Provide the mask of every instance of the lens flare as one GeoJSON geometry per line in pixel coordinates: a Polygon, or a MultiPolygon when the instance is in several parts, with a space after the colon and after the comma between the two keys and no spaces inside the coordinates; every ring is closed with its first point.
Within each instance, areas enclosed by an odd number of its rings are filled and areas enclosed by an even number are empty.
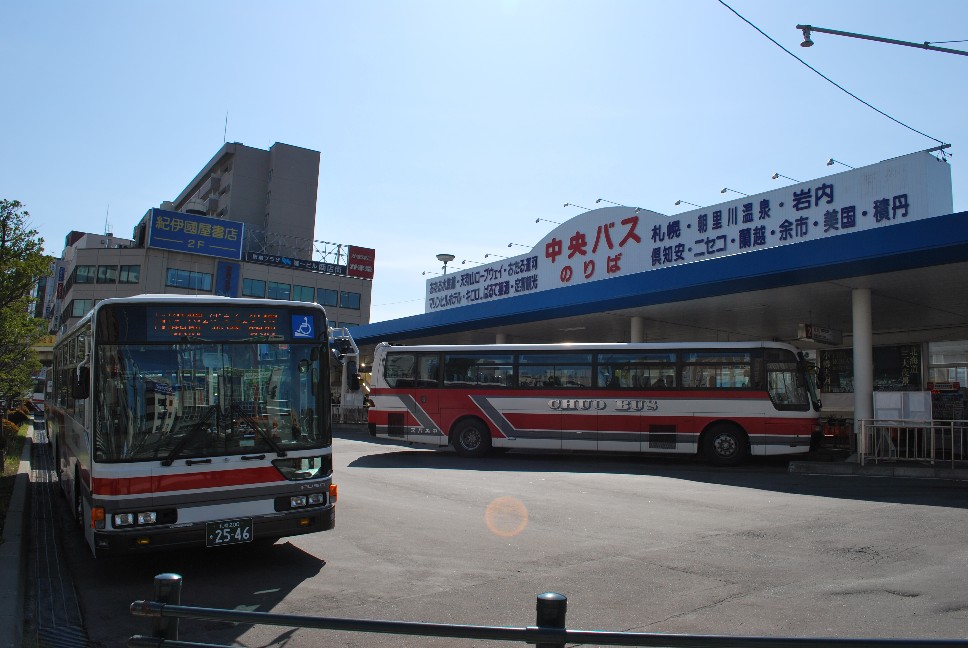
{"type": "Polygon", "coordinates": [[[513,537],[523,532],[528,523],[528,512],[526,506],[519,500],[512,496],[502,496],[492,501],[487,507],[484,514],[485,521],[488,528],[495,535],[506,538],[513,537]]]}

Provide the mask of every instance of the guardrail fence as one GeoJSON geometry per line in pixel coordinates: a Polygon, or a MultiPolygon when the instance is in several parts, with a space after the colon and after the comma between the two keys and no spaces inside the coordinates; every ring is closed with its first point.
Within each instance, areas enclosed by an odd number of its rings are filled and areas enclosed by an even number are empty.
{"type": "Polygon", "coordinates": [[[950,463],[952,468],[968,459],[968,420],[906,420],[868,419],[861,421],[861,431],[858,441],[858,454],[861,465],[883,461],[903,461],[934,464],[939,463],[950,463]]]}
{"type": "Polygon", "coordinates": [[[253,625],[270,625],[297,628],[510,642],[533,644],[538,648],[563,648],[568,643],[596,646],[646,646],[660,648],[968,648],[968,640],[924,639],[830,638],[693,635],[579,630],[565,628],[567,597],[550,591],[537,596],[535,626],[519,627],[505,627],[299,616],[186,606],[180,605],[182,582],[181,575],[166,573],[154,578],[154,601],[134,601],[130,607],[131,614],[152,618],[152,636],[135,635],[126,642],[130,648],[145,647],[170,647],[227,648],[231,647],[182,641],[178,639],[178,619],[221,621],[253,625]]]}
{"type": "Polygon", "coordinates": [[[367,423],[367,412],[365,408],[360,407],[356,408],[348,407],[336,407],[334,410],[334,422],[353,424],[363,423],[367,423]]]}

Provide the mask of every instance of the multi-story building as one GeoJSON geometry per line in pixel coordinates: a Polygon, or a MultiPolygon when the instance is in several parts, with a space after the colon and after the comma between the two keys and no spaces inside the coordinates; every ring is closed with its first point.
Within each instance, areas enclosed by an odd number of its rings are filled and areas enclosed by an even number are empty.
{"type": "Polygon", "coordinates": [[[231,143],[225,144],[176,199],[149,210],[135,226],[130,239],[116,237],[112,233],[96,234],[73,231],[66,236],[64,253],[54,264],[53,277],[47,285],[44,313],[51,321],[51,332],[62,330],[87,313],[101,299],[151,293],[212,294],[234,297],[254,297],[318,302],[326,307],[332,326],[351,327],[369,322],[374,253],[373,249],[314,240],[319,153],[277,142],[267,151],[231,143]]]}

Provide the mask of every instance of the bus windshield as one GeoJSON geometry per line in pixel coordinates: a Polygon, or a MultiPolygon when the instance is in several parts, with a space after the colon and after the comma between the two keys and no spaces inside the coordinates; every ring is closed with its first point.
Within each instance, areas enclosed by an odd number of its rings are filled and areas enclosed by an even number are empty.
{"type": "Polygon", "coordinates": [[[810,408],[811,402],[808,390],[807,378],[803,366],[792,353],[768,353],[767,364],[767,385],[770,396],[776,408],[780,410],[806,410],[810,408]]]}
{"type": "Polygon", "coordinates": [[[164,344],[98,344],[96,358],[95,460],[102,462],[136,461],[153,459],[200,458],[236,454],[275,453],[283,457],[287,451],[316,448],[330,444],[328,421],[320,421],[326,377],[318,344],[250,342],[216,343],[212,342],[164,344]]]}

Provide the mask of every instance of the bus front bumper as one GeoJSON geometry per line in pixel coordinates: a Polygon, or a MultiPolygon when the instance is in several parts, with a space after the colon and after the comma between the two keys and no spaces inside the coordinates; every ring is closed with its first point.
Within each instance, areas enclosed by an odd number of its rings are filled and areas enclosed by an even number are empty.
{"type": "MultiPolygon", "coordinates": [[[[210,546],[207,540],[207,523],[198,523],[169,525],[128,530],[94,531],[95,556],[119,555],[210,546]]],[[[252,517],[252,536],[249,542],[228,543],[215,548],[250,545],[254,542],[259,543],[270,542],[280,538],[332,530],[335,526],[335,504],[326,508],[252,517]]]]}

